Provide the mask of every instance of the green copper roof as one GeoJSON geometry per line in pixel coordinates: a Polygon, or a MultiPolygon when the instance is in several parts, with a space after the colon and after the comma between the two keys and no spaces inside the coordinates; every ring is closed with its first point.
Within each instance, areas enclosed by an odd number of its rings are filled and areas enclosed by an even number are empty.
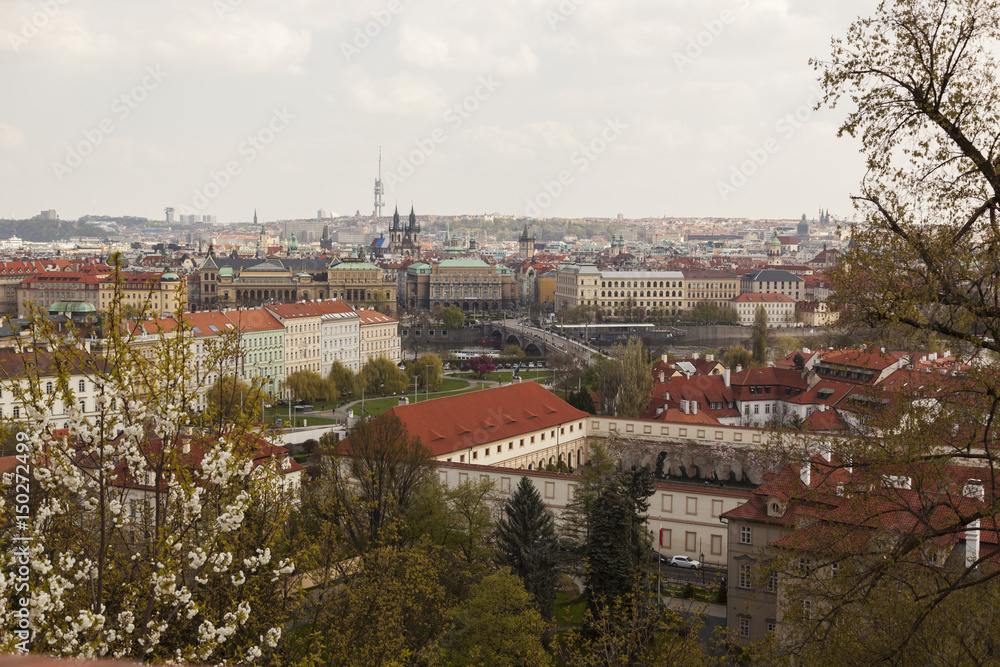
{"type": "Polygon", "coordinates": [[[379,267],[370,263],[362,261],[343,261],[330,266],[328,270],[381,270],[379,267]]]}
{"type": "Polygon", "coordinates": [[[49,308],[49,313],[96,313],[96,308],[92,303],[81,301],[56,301],[49,308]]]}
{"type": "Polygon", "coordinates": [[[450,258],[441,261],[437,266],[444,268],[480,268],[487,267],[490,265],[478,258],[450,258]]]}
{"type": "Polygon", "coordinates": [[[168,281],[175,281],[179,280],[179,276],[175,273],[171,272],[167,272],[161,276],[161,280],[168,281]]]}

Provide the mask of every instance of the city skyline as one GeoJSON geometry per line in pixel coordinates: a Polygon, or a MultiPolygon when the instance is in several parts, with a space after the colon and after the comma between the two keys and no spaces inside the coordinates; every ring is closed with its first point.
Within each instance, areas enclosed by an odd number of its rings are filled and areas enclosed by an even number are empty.
{"type": "Polygon", "coordinates": [[[55,2],[12,2],[0,21],[0,70],[8,83],[9,101],[0,111],[0,173],[7,185],[0,200],[0,217],[27,218],[51,208],[67,219],[93,214],[163,217],[163,209],[216,216],[220,222],[245,220],[253,205],[273,219],[312,218],[320,208],[339,215],[370,214],[381,146],[385,209],[417,203],[418,213],[489,213],[535,217],[708,217],[793,219],[822,205],[845,219],[854,216],[849,199],[864,171],[855,141],[835,137],[840,111],[814,110],[819,88],[807,58],[827,56],[831,34],[840,34],[854,17],[871,9],[869,2],[817,7],[795,0],[650,3],[528,0],[484,7],[464,3],[388,1],[327,5],[304,0],[274,9],[239,0],[174,3],[165,8],[55,2]]]}

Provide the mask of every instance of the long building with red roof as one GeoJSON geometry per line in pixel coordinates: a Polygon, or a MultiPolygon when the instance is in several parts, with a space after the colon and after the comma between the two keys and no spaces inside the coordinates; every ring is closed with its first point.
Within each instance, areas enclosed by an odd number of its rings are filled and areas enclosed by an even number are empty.
{"type": "Polygon", "coordinates": [[[589,458],[587,445],[585,420],[588,413],[575,408],[535,382],[524,382],[391,408],[388,412],[402,420],[411,434],[417,436],[437,460],[533,470],[563,461],[571,468],[584,464],[589,458]]]}

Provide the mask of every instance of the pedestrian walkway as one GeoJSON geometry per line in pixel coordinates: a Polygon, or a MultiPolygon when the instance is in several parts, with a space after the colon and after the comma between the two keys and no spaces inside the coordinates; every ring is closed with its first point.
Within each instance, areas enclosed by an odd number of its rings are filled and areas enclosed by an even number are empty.
{"type": "Polygon", "coordinates": [[[717,618],[726,619],[726,606],[719,604],[703,602],[681,598],[667,597],[663,597],[664,604],[671,609],[717,618]]]}

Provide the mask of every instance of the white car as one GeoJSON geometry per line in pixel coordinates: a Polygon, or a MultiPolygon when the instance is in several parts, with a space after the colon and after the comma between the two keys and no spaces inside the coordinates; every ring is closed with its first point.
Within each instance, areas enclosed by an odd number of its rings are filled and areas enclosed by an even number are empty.
{"type": "Polygon", "coordinates": [[[687,556],[673,556],[669,564],[671,566],[692,569],[698,569],[700,566],[700,562],[687,556]]]}

